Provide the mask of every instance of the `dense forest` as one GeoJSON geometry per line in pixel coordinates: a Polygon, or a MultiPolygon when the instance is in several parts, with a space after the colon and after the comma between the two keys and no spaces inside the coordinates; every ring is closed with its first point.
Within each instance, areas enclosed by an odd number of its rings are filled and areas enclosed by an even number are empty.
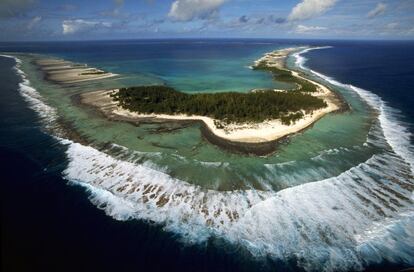
{"type": "Polygon", "coordinates": [[[303,112],[308,113],[327,106],[323,100],[300,91],[278,92],[271,90],[266,90],[247,93],[228,92],[222,93],[205,93],[187,94],[166,86],[141,86],[137,87],[122,88],[111,95],[123,108],[140,113],[201,115],[211,117],[225,123],[235,123],[260,122],[271,119],[279,119],[285,124],[289,124],[303,117],[303,112]]]}
{"type": "Polygon", "coordinates": [[[253,67],[254,70],[261,70],[271,72],[275,80],[283,82],[292,83],[296,83],[299,87],[297,90],[304,92],[316,92],[317,90],[315,85],[306,80],[301,79],[296,77],[292,75],[292,72],[288,70],[282,69],[272,66],[268,66],[266,62],[267,61],[261,61],[259,64],[253,67]]]}

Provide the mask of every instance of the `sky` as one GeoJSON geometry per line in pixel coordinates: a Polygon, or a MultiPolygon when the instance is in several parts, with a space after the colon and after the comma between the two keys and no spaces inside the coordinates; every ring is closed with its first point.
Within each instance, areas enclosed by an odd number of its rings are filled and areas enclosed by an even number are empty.
{"type": "Polygon", "coordinates": [[[0,41],[108,40],[119,39],[188,38],[261,38],[346,39],[414,39],[414,0],[240,0],[69,0],[0,0],[0,41]]]}

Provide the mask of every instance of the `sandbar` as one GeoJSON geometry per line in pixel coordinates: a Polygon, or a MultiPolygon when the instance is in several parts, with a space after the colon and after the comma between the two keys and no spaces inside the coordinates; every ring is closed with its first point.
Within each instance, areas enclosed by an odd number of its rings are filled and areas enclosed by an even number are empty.
{"type": "Polygon", "coordinates": [[[60,84],[71,84],[88,81],[95,80],[99,80],[116,76],[116,74],[112,73],[106,72],[97,68],[89,67],[85,64],[80,64],[60,59],[54,59],[48,58],[46,59],[39,59],[35,61],[38,66],[44,73],[47,80],[60,84]]]}

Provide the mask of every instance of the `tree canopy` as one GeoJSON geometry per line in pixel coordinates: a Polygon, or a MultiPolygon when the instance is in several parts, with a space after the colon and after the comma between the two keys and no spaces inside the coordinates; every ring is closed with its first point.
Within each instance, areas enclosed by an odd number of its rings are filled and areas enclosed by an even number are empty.
{"type": "Polygon", "coordinates": [[[266,61],[262,61],[252,68],[255,70],[258,70],[267,71],[272,73],[274,79],[282,82],[293,83],[297,84],[299,86],[297,90],[301,91],[302,92],[317,92],[317,87],[313,84],[306,80],[299,78],[296,77],[292,75],[292,72],[286,69],[282,69],[272,66],[268,66],[267,62],[266,61]]]}
{"type": "Polygon", "coordinates": [[[171,87],[163,86],[141,86],[137,87],[122,88],[110,96],[124,108],[136,112],[147,114],[167,114],[172,115],[177,114],[196,115],[207,116],[221,121],[227,123],[245,123],[254,122],[256,123],[271,119],[279,119],[285,124],[289,124],[303,117],[304,112],[309,114],[313,111],[327,106],[323,100],[305,93],[299,90],[284,92],[278,92],[271,90],[264,90],[247,93],[230,92],[216,93],[200,93],[190,94],[177,91],[171,87]]]}

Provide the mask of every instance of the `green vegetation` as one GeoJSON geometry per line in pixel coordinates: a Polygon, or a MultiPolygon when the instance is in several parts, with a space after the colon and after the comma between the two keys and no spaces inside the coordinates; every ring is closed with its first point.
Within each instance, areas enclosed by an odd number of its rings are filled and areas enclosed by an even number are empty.
{"type": "Polygon", "coordinates": [[[267,65],[266,61],[261,61],[259,64],[253,67],[254,70],[261,70],[271,72],[275,80],[283,82],[292,83],[294,83],[301,87],[297,90],[304,92],[317,92],[316,86],[308,81],[293,76],[291,71],[274,67],[267,66],[267,65]]]}
{"type": "Polygon", "coordinates": [[[309,113],[313,111],[327,106],[323,100],[301,92],[300,91],[276,92],[272,90],[259,91],[248,93],[238,93],[234,92],[218,93],[206,93],[188,94],[179,92],[172,88],[164,86],[142,86],[138,87],[122,88],[117,92],[110,95],[116,101],[124,108],[133,111],[148,114],[179,114],[207,116],[221,121],[225,123],[235,123],[260,122],[271,119],[279,119],[285,124],[289,124],[303,117],[302,111],[309,113]]]}

